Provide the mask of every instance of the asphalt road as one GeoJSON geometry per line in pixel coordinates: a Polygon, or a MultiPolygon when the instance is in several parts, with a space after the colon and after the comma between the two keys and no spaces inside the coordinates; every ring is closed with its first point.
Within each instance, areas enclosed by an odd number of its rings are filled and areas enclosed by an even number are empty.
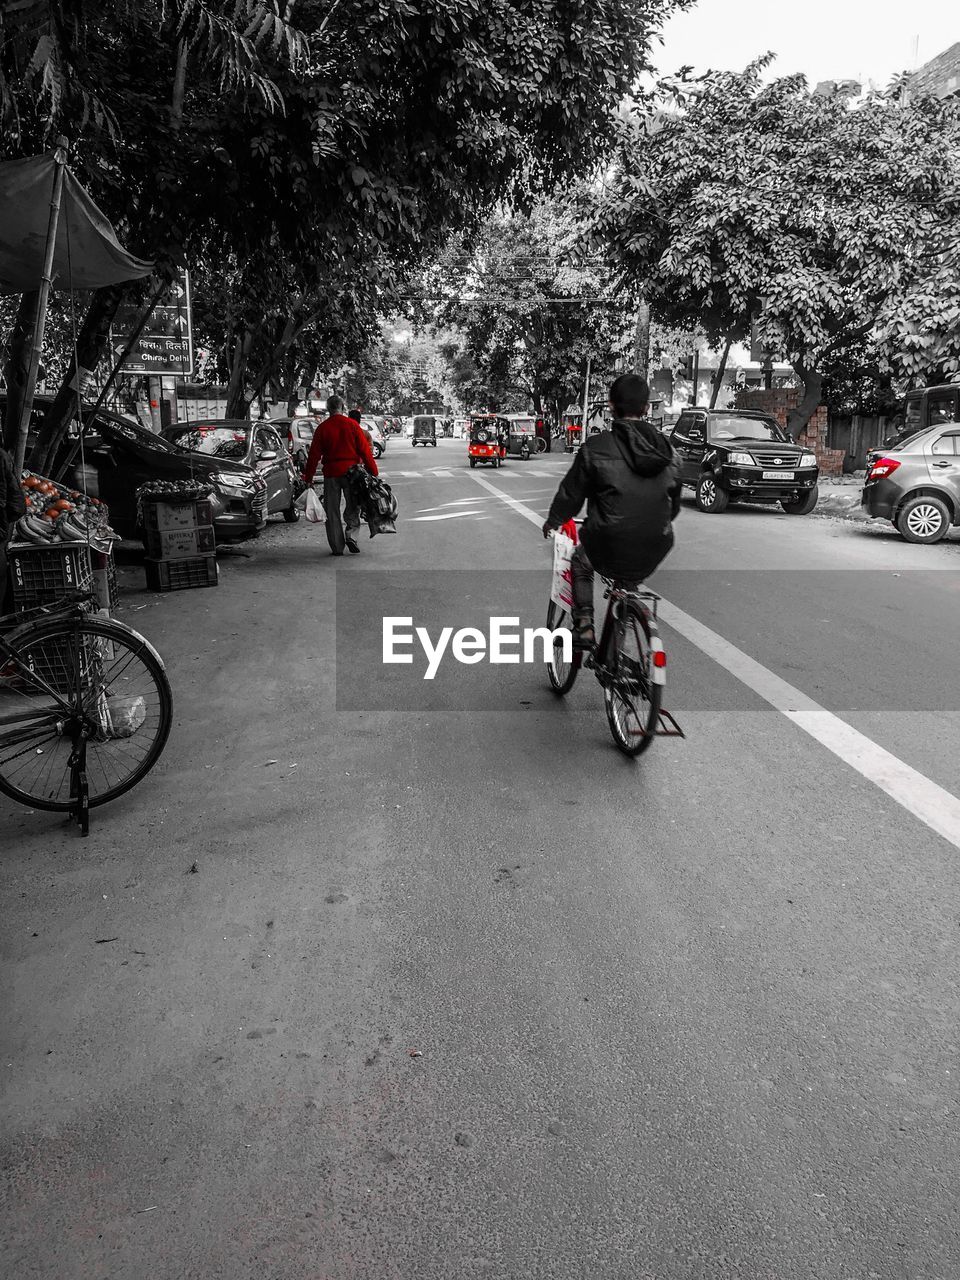
{"type": "Polygon", "coordinates": [[[166,657],[177,702],[174,733],[161,764],[132,795],[95,814],[91,839],[81,842],[55,818],[0,802],[3,893],[4,1273],[20,1277],[362,1280],[590,1279],[953,1280],[960,1274],[957,943],[960,915],[955,828],[960,750],[960,540],[924,549],[864,526],[745,508],[716,517],[684,509],[670,566],[655,578],[679,623],[663,626],[670,657],[667,701],[688,736],[661,740],[638,763],[623,760],[610,743],[598,686],[584,674],[567,701],[555,700],[539,667],[444,666],[434,681],[380,663],[381,614],[398,603],[431,632],[501,612],[539,625],[546,607],[548,550],[525,512],[543,513],[568,458],[556,455],[471,474],[459,440],[426,451],[392,440],[384,465],[401,502],[400,534],[363,543],[362,556],[331,560],[319,528],[272,526],[258,542],[222,557],[219,588],[152,597],[129,570],[124,614],[166,657]]]}

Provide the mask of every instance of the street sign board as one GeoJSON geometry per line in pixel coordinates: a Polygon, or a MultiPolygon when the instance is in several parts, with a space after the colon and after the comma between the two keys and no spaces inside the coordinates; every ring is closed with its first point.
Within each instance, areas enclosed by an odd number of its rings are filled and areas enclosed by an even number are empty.
{"type": "MultiPolygon", "coordinates": [[[[193,349],[189,281],[188,273],[184,271],[176,278],[168,292],[155,307],[124,363],[123,373],[135,374],[193,376],[193,349]]],[[[119,309],[111,331],[111,345],[115,360],[120,359],[140,320],[142,308],[130,304],[119,309]]]]}

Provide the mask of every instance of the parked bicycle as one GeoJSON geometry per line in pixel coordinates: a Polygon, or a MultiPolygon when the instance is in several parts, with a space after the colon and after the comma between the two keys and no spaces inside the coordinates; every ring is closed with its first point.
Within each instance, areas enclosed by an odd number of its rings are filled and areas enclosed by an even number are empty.
{"type": "Polygon", "coordinates": [[[592,669],[603,690],[608,725],[616,746],[625,754],[634,758],[646,751],[655,736],[685,736],[672,715],[661,707],[666,679],[667,656],[660,637],[657,619],[658,595],[651,590],[602,577],[608,603],[602,630],[594,653],[587,655],[572,648],[573,615],[551,599],[546,625],[551,631],[570,630],[572,658],[567,662],[561,637],[555,638],[547,671],[551,686],[559,696],[571,691],[581,666],[592,669]]]}
{"type": "Polygon", "coordinates": [[[89,829],[89,809],[113,801],[136,785],[156,763],[168,739],[172,716],[172,695],[162,660],[146,639],[120,621],[95,615],[95,598],[77,591],[57,603],[0,619],[0,790],[15,800],[36,809],[70,812],[86,836],[89,829]]]}

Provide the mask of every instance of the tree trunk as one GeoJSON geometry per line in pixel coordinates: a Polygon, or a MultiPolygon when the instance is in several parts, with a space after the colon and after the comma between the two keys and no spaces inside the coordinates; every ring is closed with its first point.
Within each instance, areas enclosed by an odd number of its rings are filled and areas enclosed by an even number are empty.
{"type": "Polygon", "coordinates": [[[18,311],[11,333],[8,359],[5,373],[7,392],[3,437],[3,445],[13,456],[18,440],[20,419],[25,395],[30,359],[30,345],[36,322],[40,291],[31,291],[21,295],[18,311]]]}
{"type": "Polygon", "coordinates": [[[171,97],[170,118],[171,131],[175,134],[179,134],[182,126],[188,52],[185,40],[180,40],[177,48],[174,80],[171,97]]]}
{"type": "Polygon", "coordinates": [[[717,401],[725,373],[733,338],[728,336],[723,350],[719,366],[714,376],[714,382],[709,405],[709,409],[713,410],[716,406],[717,401]]]}
{"type": "MultiPolygon", "coordinates": [[[[29,464],[32,469],[42,474],[50,474],[57,453],[66,437],[67,429],[77,403],[78,395],[75,384],[77,375],[76,362],[72,358],[66,374],[45,416],[34,448],[30,455],[29,464]]],[[[119,284],[100,288],[95,292],[77,337],[77,355],[80,368],[84,373],[94,370],[100,362],[108,340],[109,330],[127,286],[119,284]]]]}
{"type": "Polygon", "coordinates": [[[248,395],[246,385],[246,374],[253,337],[252,331],[245,325],[235,339],[230,378],[228,386],[226,414],[227,418],[247,418],[253,397],[252,393],[248,395]]]}
{"type": "Polygon", "coordinates": [[[798,405],[789,412],[787,419],[787,429],[793,440],[797,440],[813,416],[821,402],[823,379],[821,374],[815,370],[807,368],[801,359],[792,362],[795,373],[803,385],[803,395],[798,405]]]}
{"type": "Polygon", "coordinates": [[[650,325],[651,321],[650,308],[645,300],[641,299],[637,312],[634,346],[634,372],[645,379],[649,379],[650,343],[650,325]]]}
{"type": "Polygon", "coordinates": [[[250,402],[261,395],[268,382],[278,374],[289,351],[302,329],[302,322],[288,317],[283,330],[268,358],[255,376],[251,379],[248,394],[250,402]]]}

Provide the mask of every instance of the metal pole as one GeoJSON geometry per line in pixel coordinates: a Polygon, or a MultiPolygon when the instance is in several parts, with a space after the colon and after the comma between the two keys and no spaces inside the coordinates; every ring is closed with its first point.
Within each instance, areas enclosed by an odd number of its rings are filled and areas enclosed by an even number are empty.
{"type": "Polygon", "coordinates": [[[586,442],[587,436],[587,426],[591,372],[591,357],[587,358],[583,398],[581,446],[586,442]]]}
{"type": "Polygon", "coordinates": [[[696,406],[698,398],[699,364],[699,350],[694,347],[693,354],[693,365],[692,369],[693,383],[691,401],[691,405],[696,406]]]}
{"type": "Polygon", "coordinates": [[[51,196],[47,235],[32,346],[25,385],[14,462],[14,475],[19,478],[23,468],[44,334],[49,295],[52,283],[53,268],[68,149],[67,139],[61,136],[57,138],[54,154],[54,178],[51,196]]]}
{"type": "MultiPolygon", "coordinates": [[[[160,298],[168,287],[168,283],[163,281],[147,304],[125,346],[105,382],[95,403],[87,410],[83,412],[80,428],[81,432],[86,429],[86,423],[91,421],[104,402],[109,392],[142,333],[160,298]]],[[[60,480],[67,474],[79,451],[80,443],[79,437],[64,456],[51,479],[60,480]]]]}

